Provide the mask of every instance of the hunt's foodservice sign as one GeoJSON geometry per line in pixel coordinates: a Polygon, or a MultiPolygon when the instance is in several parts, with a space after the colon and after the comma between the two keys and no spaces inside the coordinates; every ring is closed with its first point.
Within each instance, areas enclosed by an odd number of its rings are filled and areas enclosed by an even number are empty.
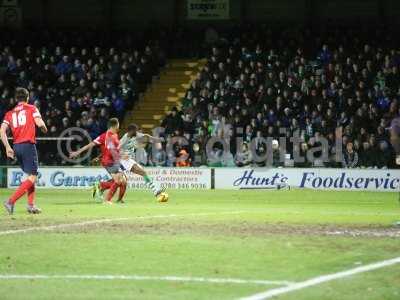
{"type": "Polygon", "coordinates": [[[187,0],[187,18],[190,20],[224,20],[229,19],[229,0],[187,0]]]}
{"type": "Polygon", "coordinates": [[[234,169],[215,169],[215,189],[265,189],[289,186],[299,188],[334,190],[350,190],[389,191],[395,191],[399,190],[400,170],[339,169],[333,169],[317,168],[311,169],[279,168],[267,169],[261,168],[256,169],[238,168],[234,169]]]}

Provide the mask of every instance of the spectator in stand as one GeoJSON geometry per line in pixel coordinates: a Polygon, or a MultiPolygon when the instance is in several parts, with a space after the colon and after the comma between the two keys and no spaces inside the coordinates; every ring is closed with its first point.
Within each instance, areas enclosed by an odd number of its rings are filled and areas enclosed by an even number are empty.
{"type": "Polygon", "coordinates": [[[161,126],[165,128],[165,132],[168,136],[169,135],[182,128],[183,124],[183,120],[180,114],[178,114],[178,110],[175,106],[172,110],[163,121],[161,125],[161,126]]]}
{"type": "Polygon", "coordinates": [[[343,154],[342,161],[342,167],[345,168],[356,168],[358,165],[359,161],[359,157],[357,151],[354,150],[353,144],[352,142],[348,142],[346,146],[346,148],[343,154]]]}
{"type": "Polygon", "coordinates": [[[374,153],[372,149],[371,150],[371,146],[368,141],[367,141],[362,144],[362,148],[360,152],[359,159],[359,166],[362,168],[370,168],[374,166],[376,157],[374,157],[374,153]]]}
{"type": "Polygon", "coordinates": [[[252,157],[251,151],[250,151],[247,143],[243,143],[242,147],[241,152],[237,153],[236,157],[235,158],[235,162],[238,167],[242,167],[250,165],[253,162],[252,157]]]}
{"type": "Polygon", "coordinates": [[[176,159],[176,167],[190,167],[191,165],[190,158],[188,152],[184,149],[182,148],[179,152],[176,159]]]}
{"type": "Polygon", "coordinates": [[[61,58],[63,59],[55,66],[55,73],[58,75],[62,75],[70,73],[72,69],[72,66],[67,55],[65,55],[61,58]]]}
{"type": "Polygon", "coordinates": [[[112,104],[117,116],[120,120],[123,118],[125,109],[125,101],[123,100],[121,96],[117,95],[117,93],[115,92],[113,92],[111,98],[112,104]]]}
{"type": "Polygon", "coordinates": [[[386,141],[383,141],[379,142],[376,161],[376,166],[381,169],[386,169],[390,168],[394,166],[394,162],[392,161],[392,157],[393,155],[388,143],[386,141]]]}

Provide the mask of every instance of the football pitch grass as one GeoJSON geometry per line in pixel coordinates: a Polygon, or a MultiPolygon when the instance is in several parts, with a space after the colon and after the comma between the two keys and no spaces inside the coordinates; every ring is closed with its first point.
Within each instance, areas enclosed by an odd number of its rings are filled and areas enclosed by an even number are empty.
{"type": "MultiPolygon", "coordinates": [[[[26,200],[22,199],[17,203],[15,216],[0,215],[0,299],[235,299],[257,295],[252,299],[264,299],[261,293],[287,287],[286,291],[272,299],[304,300],[317,299],[361,299],[365,300],[400,299],[400,263],[393,263],[374,269],[357,272],[346,277],[339,275],[344,271],[352,270],[400,257],[400,228],[392,225],[400,219],[400,207],[395,193],[313,191],[309,190],[273,191],[185,191],[171,190],[169,203],[157,203],[148,191],[127,191],[127,204],[110,206],[97,203],[91,199],[90,192],[85,190],[37,190],[37,200],[44,213],[35,217],[25,213],[26,200]],[[290,290],[297,283],[303,283],[316,278],[317,284],[290,290]],[[320,282],[321,276],[337,273],[339,278],[320,282]]],[[[6,199],[11,190],[0,189],[0,199],[6,199]]]]}

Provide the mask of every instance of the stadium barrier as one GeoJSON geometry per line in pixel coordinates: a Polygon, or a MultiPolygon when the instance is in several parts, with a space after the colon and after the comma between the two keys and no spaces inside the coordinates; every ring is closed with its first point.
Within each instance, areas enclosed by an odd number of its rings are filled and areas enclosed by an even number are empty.
{"type": "MultiPolygon", "coordinates": [[[[311,168],[305,169],[293,168],[188,168],[147,168],[148,173],[158,182],[168,189],[271,189],[288,187],[331,190],[399,191],[400,170],[354,169],[341,169],[311,168]]],[[[41,188],[88,188],[97,180],[106,180],[110,178],[105,169],[94,167],[71,167],[67,168],[53,167],[42,167],[39,172],[37,186],[41,188]]],[[[23,172],[17,168],[7,168],[7,187],[14,188],[19,185],[24,176],[23,172]]],[[[142,177],[131,174],[128,177],[129,188],[140,189],[146,188],[142,177]]]]}

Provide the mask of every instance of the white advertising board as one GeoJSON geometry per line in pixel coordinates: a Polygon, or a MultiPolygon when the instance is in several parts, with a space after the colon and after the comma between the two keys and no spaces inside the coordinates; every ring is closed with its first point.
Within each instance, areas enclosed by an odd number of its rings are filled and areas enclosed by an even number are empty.
{"type": "MultiPolygon", "coordinates": [[[[37,187],[46,188],[87,188],[92,185],[96,180],[108,180],[110,177],[106,171],[102,168],[53,168],[40,168],[37,183],[37,187]]],[[[211,170],[206,168],[205,169],[189,168],[147,168],[146,170],[151,177],[157,182],[169,189],[211,189],[211,170]]],[[[24,173],[18,168],[8,168],[7,173],[7,184],[9,188],[15,188],[19,186],[24,177],[24,173]]],[[[146,188],[142,177],[137,175],[129,174],[128,179],[129,187],[138,189],[141,188],[146,188]]]]}
{"type": "MultiPolygon", "coordinates": [[[[216,189],[264,189],[288,186],[299,188],[334,190],[383,191],[399,191],[400,170],[338,169],[312,168],[308,169],[286,168],[274,168],[270,169],[264,168],[215,168],[214,184],[216,189]]],[[[37,183],[38,188],[87,188],[98,180],[106,180],[110,178],[107,172],[101,168],[50,168],[40,168],[37,183]]],[[[146,168],[148,174],[157,182],[168,189],[208,189],[212,187],[211,169],[205,168],[146,168]]],[[[19,168],[7,168],[7,184],[9,188],[17,188],[25,176],[19,168]]],[[[129,173],[128,182],[130,188],[139,189],[146,188],[143,177],[129,173]]]]}
{"type": "Polygon", "coordinates": [[[284,186],[288,185],[292,187],[315,189],[338,190],[350,190],[387,191],[397,191],[399,187],[400,170],[347,169],[336,169],[316,168],[308,169],[286,168],[274,168],[270,169],[258,168],[252,169],[246,168],[222,169],[215,169],[215,189],[246,189],[269,188],[274,188],[278,186],[284,186]]]}

